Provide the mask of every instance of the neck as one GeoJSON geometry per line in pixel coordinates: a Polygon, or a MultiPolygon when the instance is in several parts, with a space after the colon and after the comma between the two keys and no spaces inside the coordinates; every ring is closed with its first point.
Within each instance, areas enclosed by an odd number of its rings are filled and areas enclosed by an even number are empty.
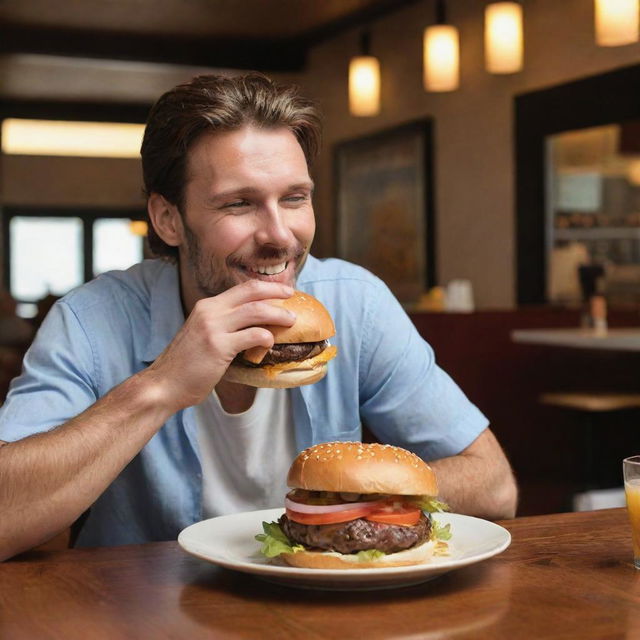
{"type": "Polygon", "coordinates": [[[228,413],[241,413],[248,410],[252,406],[256,394],[257,388],[230,382],[221,379],[215,389],[223,409],[228,413]]]}

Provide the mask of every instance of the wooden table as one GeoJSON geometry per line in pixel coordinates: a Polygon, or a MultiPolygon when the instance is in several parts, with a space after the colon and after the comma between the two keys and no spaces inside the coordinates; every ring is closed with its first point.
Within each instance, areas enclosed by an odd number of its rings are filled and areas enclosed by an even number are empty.
{"type": "Polygon", "coordinates": [[[174,542],[112,548],[29,553],[0,565],[0,636],[3,640],[159,638],[300,639],[385,638],[562,639],[640,638],[640,572],[633,567],[630,532],[624,509],[523,518],[501,522],[513,534],[512,546],[502,554],[477,565],[459,569],[421,585],[385,591],[351,592],[310,591],[272,585],[253,577],[219,568],[185,554],[174,542]]]}
{"type": "Polygon", "coordinates": [[[600,333],[592,329],[574,328],[549,328],[547,329],[521,329],[512,331],[511,337],[514,342],[561,347],[618,351],[640,351],[640,328],[612,328],[600,333]]]}

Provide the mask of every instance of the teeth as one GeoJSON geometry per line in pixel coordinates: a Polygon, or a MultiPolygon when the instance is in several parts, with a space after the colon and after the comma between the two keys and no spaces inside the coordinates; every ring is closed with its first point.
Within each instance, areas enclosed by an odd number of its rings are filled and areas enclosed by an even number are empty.
{"type": "Polygon", "coordinates": [[[273,275],[278,274],[284,271],[287,267],[287,263],[286,262],[276,265],[250,267],[251,271],[265,275],[273,275]]]}

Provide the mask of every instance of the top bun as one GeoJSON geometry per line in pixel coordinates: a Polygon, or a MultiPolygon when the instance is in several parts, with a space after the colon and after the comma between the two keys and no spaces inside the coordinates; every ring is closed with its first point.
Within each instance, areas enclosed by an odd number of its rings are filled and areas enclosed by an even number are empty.
{"type": "Polygon", "coordinates": [[[435,474],[431,467],[416,455],[404,449],[392,445],[368,444],[357,442],[331,442],[313,446],[301,452],[294,461],[289,471],[287,482],[288,486],[309,490],[371,494],[423,495],[437,496],[438,490],[435,474]]]}
{"type": "MultiPolygon", "coordinates": [[[[267,329],[274,335],[274,344],[289,344],[324,341],[336,334],[333,321],[326,308],[314,297],[300,291],[296,290],[290,298],[267,300],[270,304],[283,307],[296,314],[296,320],[293,326],[289,327],[278,325],[266,325],[263,327],[267,329]]],[[[244,359],[255,364],[260,364],[268,351],[266,347],[256,346],[244,351],[244,359]]]]}
{"type": "Polygon", "coordinates": [[[269,325],[265,327],[273,334],[276,344],[289,343],[318,342],[329,338],[335,335],[335,326],[329,313],[319,300],[312,296],[300,291],[296,290],[291,297],[284,299],[275,299],[268,301],[272,304],[283,307],[296,314],[296,320],[293,326],[287,327],[276,325],[269,325]]]}

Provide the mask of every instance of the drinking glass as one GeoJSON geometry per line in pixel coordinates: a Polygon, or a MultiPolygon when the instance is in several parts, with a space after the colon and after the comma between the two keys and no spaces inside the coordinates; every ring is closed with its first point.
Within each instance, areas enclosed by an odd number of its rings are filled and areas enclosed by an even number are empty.
{"type": "Polygon", "coordinates": [[[623,469],[627,510],[632,529],[633,548],[634,556],[634,564],[636,569],[640,569],[640,456],[633,456],[623,460],[623,469]]]}

